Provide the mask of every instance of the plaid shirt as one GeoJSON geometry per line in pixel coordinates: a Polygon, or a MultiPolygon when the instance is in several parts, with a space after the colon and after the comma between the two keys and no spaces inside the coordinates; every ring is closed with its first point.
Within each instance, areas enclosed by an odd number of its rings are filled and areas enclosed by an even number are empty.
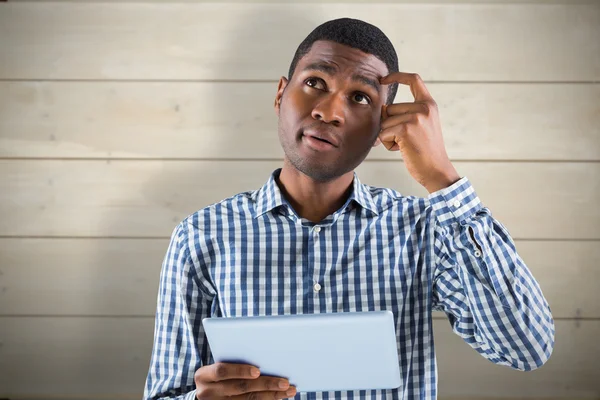
{"type": "Polygon", "coordinates": [[[200,367],[214,362],[201,322],[203,318],[388,310],[394,314],[402,386],[394,390],[369,390],[297,393],[295,399],[435,399],[437,395],[437,372],[432,324],[432,310],[444,311],[455,333],[484,357],[495,363],[521,370],[532,370],[542,365],[550,356],[554,343],[554,323],[549,306],[538,284],[520,257],[506,228],[482,205],[467,177],[424,198],[402,195],[394,190],[363,185],[354,175],[352,195],[339,210],[317,224],[299,217],[281,193],[275,180],[278,169],[261,189],[242,193],[205,208],[189,216],[175,228],[162,267],[157,303],[153,350],[143,399],[195,399],[194,373],[200,367]]]}

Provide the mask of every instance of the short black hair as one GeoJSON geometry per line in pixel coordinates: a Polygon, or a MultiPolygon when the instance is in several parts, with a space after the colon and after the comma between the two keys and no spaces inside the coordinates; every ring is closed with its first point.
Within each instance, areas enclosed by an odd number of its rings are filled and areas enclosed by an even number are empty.
{"type": "MultiPolygon", "coordinates": [[[[289,69],[288,79],[291,79],[298,63],[300,59],[309,52],[314,42],[320,40],[331,41],[354,48],[375,56],[381,60],[386,64],[389,73],[398,72],[398,60],[396,52],[393,45],[389,39],[380,29],[373,25],[357,19],[344,18],[337,19],[328,21],[316,27],[302,42],[297,49],[289,69]]],[[[387,104],[391,104],[396,96],[398,86],[397,82],[389,85],[388,93],[387,104]]]]}

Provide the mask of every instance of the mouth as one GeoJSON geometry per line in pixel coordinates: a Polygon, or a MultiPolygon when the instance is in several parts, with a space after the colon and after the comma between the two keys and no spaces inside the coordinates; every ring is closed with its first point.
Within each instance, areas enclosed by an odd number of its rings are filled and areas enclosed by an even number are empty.
{"type": "Polygon", "coordinates": [[[333,145],[332,143],[327,140],[316,136],[308,135],[309,136],[313,138],[322,142],[327,143],[331,145],[333,145]]]}
{"type": "Polygon", "coordinates": [[[303,142],[307,144],[311,149],[318,151],[330,151],[338,148],[332,143],[328,140],[323,138],[307,134],[303,134],[302,137],[303,142]]]}
{"type": "Polygon", "coordinates": [[[304,138],[308,138],[314,141],[329,145],[333,147],[339,147],[339,142],[335,136],[325,131],[321,132],[317,131],[306,131],[302,134],[304,138]]]}

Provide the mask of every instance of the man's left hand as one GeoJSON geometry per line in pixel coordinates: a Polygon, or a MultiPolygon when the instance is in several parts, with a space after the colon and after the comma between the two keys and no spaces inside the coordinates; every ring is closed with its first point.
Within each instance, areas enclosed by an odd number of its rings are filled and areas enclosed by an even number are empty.
{"type": "Polygon", "coordinates": [[[401,151],[404,162],[411,176],[431,193],[449,186],[459,180],[460,176],[450,161],[445,148],[442,135],[437,105],[419,75],[410,73],[396,72],[380,79],[380,84],[387,85],[396,82],[402,84],[409,85],[416,102],[409,103],[396,103],[388,106],[384,105],[382,111],[381,131],[379,135],[379,139],[389,151],[401,151]]]}

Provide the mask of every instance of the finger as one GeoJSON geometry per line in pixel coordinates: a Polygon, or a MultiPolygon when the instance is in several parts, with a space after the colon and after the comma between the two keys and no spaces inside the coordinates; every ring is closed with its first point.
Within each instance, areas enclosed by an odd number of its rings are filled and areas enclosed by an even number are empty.
{"type": "Polygon", "coordinates": [[[220,389],[216,389],[217,395],[229,396],[233,396],[246,393],[268,391],[276,392],[277,391],[285,391],[289,389],[290,385],[287,379],[271,377],[259,377],[261,378],[251,380],[247,379],[236,379],[224,381],[214,384],[220,386],[220,389]]]}
{"type": "Polygon", "coordinates": [[[394,72],[380,79],[380,83],[384,85],[394,83],[399,83],[409,85],[412,93],[414,97],[417,102],[430,100],[434,100],[433,99],[425,84],[419,75],[414,73],[398,72],[394,72]]]}
{"type": "Polygon", "coordinates": [[[407,131],[405,126],[398,126],[381,131],[379,135],[379,139],[386,149],[390,151],[396,151],[400,150],[399,144],[405,136],[407,131]]]}
{"type": "Polygon", "coordinates": [[[407,113],[412,113],[423,112],[427,110],[427,107],[422,103],[418,103],[413,102],[409,103],[397,103],[387,106],[386,111],[388,117],[393,115],[397,115],[407,113]]]}
{"type": "Polygon", "coordinates": [[[253,374],[253,372],[260,374],[260,370],[253,366],[245,364],[221,363],[216,363],[198,370],[198,380],[205,382],[217,382],[232,379],[257,379],[260,375],[253,374]]]}
{"type": "Polygon", "coordinates": [[[379,139],[385,148],[391,151],[396,151],[400,150],[400,145],[398,145],[398,140],[399,142],[402,136],[400,133],[387,130],[379,134],[379,139]]]}
{"type": "MultiPolygon", "coordinates": [[[[251,398],[254,400],[276,400],[288,398],[292,397],[296,395],[296,388],[291,388],[287,391],[280,391],[276,392],[270,391],[259,392],[253,393],[251,398]]],[[[232,396],[227,399],[233,400],[248,400],[249,396],[248,394],[239,394],[241,395],[232,396]]]]}
{"type": "Polygon", "coordinates": [[[405,114],[395,115],[384,120],[381,124],[381,130],[388,129],[398,125],[403,124],[414,121],[415,117],[416,117],[417,113],[407,113],[405,114]]]}
{"type": "Polygon", "coordinates": [[[385,104],[383,104],[381,109],[380,122],[381,124],[387,117],[387,110],[386,112],[387,105],[385,104]]]}

